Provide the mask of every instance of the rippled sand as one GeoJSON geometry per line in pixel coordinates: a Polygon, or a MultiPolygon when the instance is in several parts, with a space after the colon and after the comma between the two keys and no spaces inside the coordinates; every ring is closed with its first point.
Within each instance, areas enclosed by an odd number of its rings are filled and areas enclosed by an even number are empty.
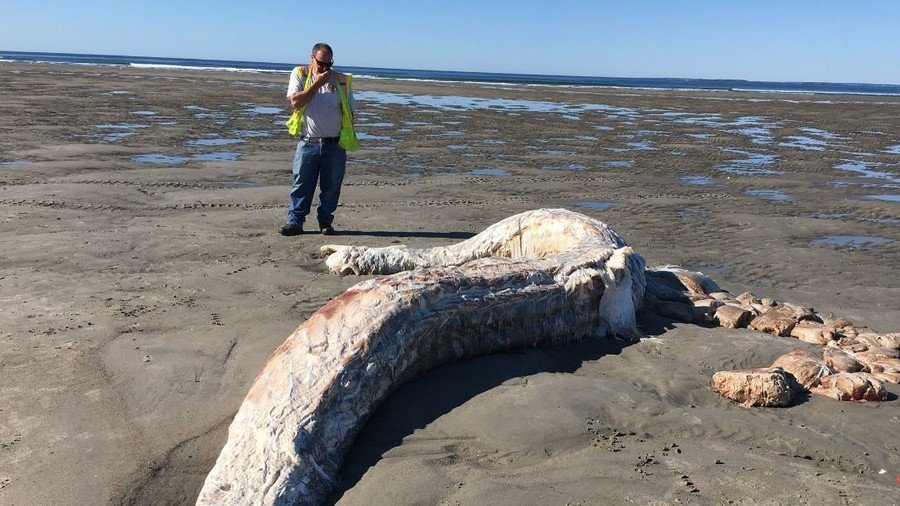
{"type": "MultiPolygon", "coordinates": [[[[1,63],[0,78],[0,345],[0,504],[191,503],[225,440],[227,425],[265,359],[305,317],[360,279],[327,275],[317,252],[322,236],[280,237],[294,144],[284,132],[283,76],[1,63]]],[[[881,331],[900,331],[900,97],[503,86],[358,79],[355,90],[363,149],[351,156],[333,243],[427,246],[456,242],[511,214],[540,207],[566,207],[610,222],[651,264],[672,263],[711,274],[727,289],[792,301],[860,320],[881,331]]],[[[704,328],[645,318],[641,328],[651,338],[632,346],[598,343],[489,356],[438,369],[399,389],[370,420],[349,456],[336,499],[340,504],[561,504],[701,502],[883,503],[897,495],[900,455],[896,441],[899,401],[860,406],[817,397],[790,409],[743,409],[716,395],[707,384],[715,370],[766,365],[783,352],[808,345],[755,332],[704,328]]]]}

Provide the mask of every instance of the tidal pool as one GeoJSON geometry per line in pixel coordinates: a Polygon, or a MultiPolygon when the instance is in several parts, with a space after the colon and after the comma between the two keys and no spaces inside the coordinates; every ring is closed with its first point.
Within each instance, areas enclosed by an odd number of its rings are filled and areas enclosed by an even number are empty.
{"type": "Polygon", "coordinates": [[[135,132],[114,132],[102,136],[101,139],[104,142],[115,142],[134,135],[137,133],[135,132]]]}
{"type": "Polygon", "coordinates": [[[893,202],[900,202],[900,195],[894,194],[882,194],[878,195],[868,195],[863,197],[864,199],[869,200],[875,200],[893,202]]]}
{"type": "Polygon", "coordinates": [[[185,145],[194,147],[211,146],[221,146],[242,143],[244,139],[230,138],[212,138],[208,139],[198,139],[186,141],[185,145]]]}
{"type": "Polygon", "coordinates": [[[91,125],[95,128],[104,129],[115,129],[119,130],[132,129],[139,129],[146,128],[150,125],[134,123],[119,123],[117,124],[99,124],[91,125]]]}
{"type": "Polygon", "coordinates": [[[262,115],[270,115],[281,114],[285,112],[282,108],[274,107],[258,106],[257,106],[246,109],[246,111],[251,114],[262,115]]]}
{"type": "Polygon", "coordinates": [[[721,148],[725,152],[737,154],[744,156],[745,158],[731,160],[728,165],[716,166],[717,170],[731,174],[742,175],[767,175],[782,174],[785,172],[777,170],[764,168],[763,167],[772,164],[777,157],[773,154],[747,151],[735,148],[721,148]]]}
{"type": "Polygon", "coordinates": [[[484,168],[482,169],[473,169],[467,173],[473,175],[498,176],[505,176],[511,174],[507,171],[502,169],[488,168],[484,168]]]}
{"type": "Polygon", "coordinates": [[[873,170],[869,168],[885,165],[881,163],[859,160],[842,160],[842,163],[835,165],[834,168],[845,171],[854,172],[868,178],[884,179],[893,183],[900,183],[900,178],[889,172],[873,170]]]}
{"type": "Polygon", "coordinates": [[[187,157],[172,156],[160,153],[150,153],[135,156],[130,158],[134,161],[142,163],[169,164],[179,164],[187,162],[187,157]]]}
{"type": "Polygon", "coordinates": [[[388,141],[393,141],[394,139],[389,136],[383,136],[365,133],[366,132],[357,132],[357,138],[360,140],[388,141]]]}
{"type": "Polygon", "coordinates": [[[210,153],[199,153],[192,156],[192,160],[215,162],[235,162],[240,154],[232,152],[214,152],[210,153]]]}
{"type": "Polygon", "coordinates": [[[852,248],[863,248],[869,246],[880,245],[889,243],[894,241],[883,237],[875,236],[826,236],[814,239],[810,242],[814,245],[843,246],[848,246],[852,248]]]}
{"type": "Polygon", "coordinates": [[[232,130],[230,133],[233,135],[243,138],[261,138],[268,137],[272,135],[272,133],[267,131],[249,130],[232,130]]]}
{"type": "Polygon", "coordinates": [[[711,177],[707,176],[697,175],[686,175],[688,176],[683,176],[679,179],[683,182],[690,185],[710,185],[715,183],[715,179],[711,177]]]}
{"type": "Polygon", "coordinates": [[[602,162],[602,165],[606,167],[625,168],[629,168],[633,166],[633,161],[615,160],[612,161],[608,161],[602,162]]]}
{"type": "Polygon", "coordinates": [[[595,210],[605,210],[613,208],[619,204],[613,202],[593,201],[582,201],[578,202],[575,202],[575,206],[587,208],[595,210]]]}
{"type": "Polygon", "coordinates": [[[777,190],[771,189],[750,189],[745,191],[746,194],[762,199],[776,201],[789,201],[793,200],[791,196],[785,194],[777,190]]]}
{"type": "Polygon", "coordinates": [[[828,147],[828,143],[821,139],[816,139],[806,136],[786,136],[787,141],[779,143],[779,146],[792,148],[809,151],[823,151],[828,147]]]}

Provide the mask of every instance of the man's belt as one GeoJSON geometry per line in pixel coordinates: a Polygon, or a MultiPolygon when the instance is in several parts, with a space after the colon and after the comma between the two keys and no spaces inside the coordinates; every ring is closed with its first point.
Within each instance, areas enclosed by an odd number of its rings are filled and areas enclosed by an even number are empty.
{"type": "Polygon", "coordinates": [[[339,142],[339,137],[313,137],[305,136],[301,138],[305,142],[328,144],[339,142]]]}

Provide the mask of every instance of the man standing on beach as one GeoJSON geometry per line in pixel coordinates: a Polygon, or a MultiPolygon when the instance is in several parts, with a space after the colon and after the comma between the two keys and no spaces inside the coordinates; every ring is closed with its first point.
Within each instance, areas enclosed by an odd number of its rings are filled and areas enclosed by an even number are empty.
{"type": "Polygon", "coordinates": [[[342,137],[342,119],[345,128],[352,128],[352,110],[354,105],[350,83],[351,77],[333,70],[333,52],[329,44],[319,43],[313,46],[310,66],[298,66],[292,71],[287,92],[293,111],[292,120],[288,122],[289,132],[300,137],[294,156],[292,171],[293,177],[286,223],[280,230],[281,235],[290,236],[302,234],[304,221],[309,212],[318,179],[320,187],[320,204],[317,209],[318,226],[323,236],[335,233],[332,224],[338,203],[341,185],[344,177],[347,154],[345,148],[338,144],[342,137]]]}

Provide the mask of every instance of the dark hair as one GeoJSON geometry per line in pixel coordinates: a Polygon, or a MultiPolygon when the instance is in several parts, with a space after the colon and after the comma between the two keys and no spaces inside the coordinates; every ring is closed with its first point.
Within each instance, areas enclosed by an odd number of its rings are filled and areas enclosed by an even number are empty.
{"type": "Polygon", "coordinates": [[[312,55],[315,55],[316,52],[320,50],[326,50],[329,56],[333,57],[333,52],[331,47],[327,43],[321,42],[314,45],[312,49],[312,55]]]}

